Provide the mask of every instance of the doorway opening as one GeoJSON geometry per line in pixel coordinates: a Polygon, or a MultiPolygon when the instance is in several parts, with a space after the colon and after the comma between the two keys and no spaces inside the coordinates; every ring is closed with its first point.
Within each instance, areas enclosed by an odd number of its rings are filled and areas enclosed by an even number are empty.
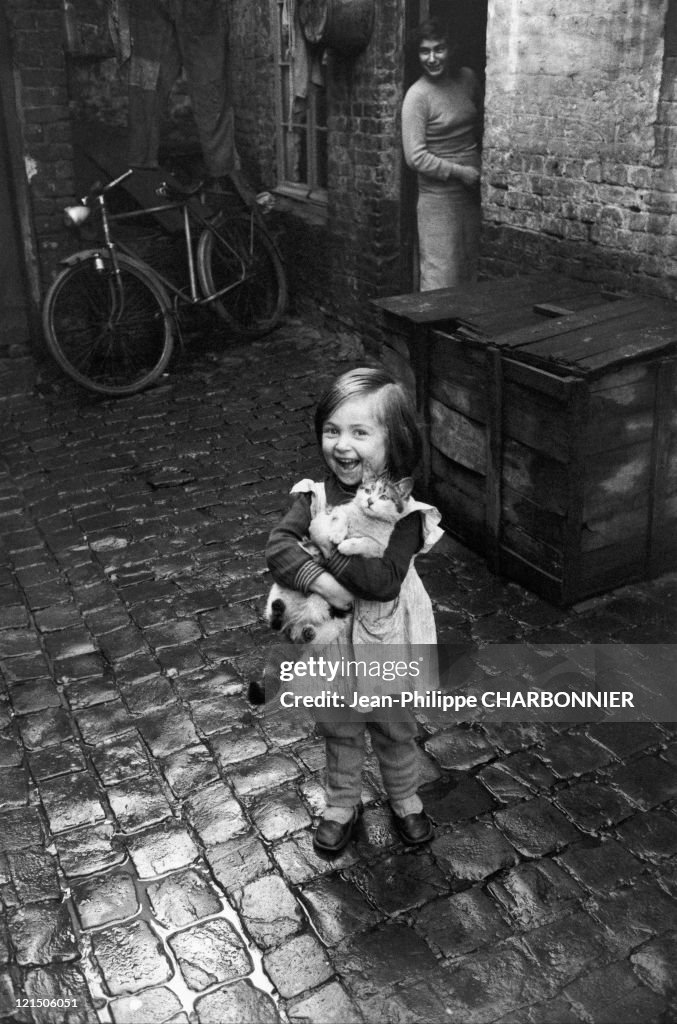
{"type": "Polygon", "coordinates": [[[483,87],[485,78],[486,52],[487,0],[421,0],[421,19],[426,17],[437,18],[449,25],[453,36],[457,39],[460,45],[461,63],[475,71],[483,87]]]}
{"type": "MultiPolygon", "coordinates": [[[[407,36],[419,22],[427,18],[439,19],[450,27],[451,35],[459,42],[461,63],[474,71],[484,93],[486,60],[486,40],[488,0],[409,0],[405,7],[407,36]]],[[[406,248],[402,263],[403,291],[418,290],[418,265],[416,215],[416,186],[413,174],[405,169],[402,180],[402,239],[406,248]]],[[[416,56],[408,45],[405,60],[405,90],[420,76],[420,66],[416,56]]],[[[480,124],[480,146],[482,135],[482,125],[480,124]]]]}

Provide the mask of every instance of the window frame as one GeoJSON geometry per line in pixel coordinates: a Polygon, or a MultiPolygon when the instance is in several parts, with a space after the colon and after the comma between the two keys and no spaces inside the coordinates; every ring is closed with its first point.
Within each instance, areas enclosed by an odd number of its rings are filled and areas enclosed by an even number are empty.
{"type": "MultiPolygon", "coordinates": [[[[286,177],[287,165],[287,154],[286,143],[290,121],[289,112],[284,110],[284,81],[285,69],[289,78],[290,88],[293,77],[293,55],[287,60],[283,59],[281,20],[285,0],[272,0],[274,23],[274,51],[275,73],[274,89],[275,97],[277,176],[275,192],[294,200],[326,207],[328,200],[328,186],[319,182],[319,156],[317,143],[318,133],[324,133],[328,152],[328,125],[317,125],[318,102],[320,87],[313,83],[309,83],[306,112],[305,138],[306,144],[306,161],[309,180],[305,182],[294,181],[286,177]]],[[[295,7],[290,4],[292,17],[295,7]]]]}

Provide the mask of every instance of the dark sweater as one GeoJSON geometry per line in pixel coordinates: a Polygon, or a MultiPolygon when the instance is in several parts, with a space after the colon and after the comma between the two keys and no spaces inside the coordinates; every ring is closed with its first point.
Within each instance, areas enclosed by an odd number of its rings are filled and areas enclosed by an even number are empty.
{"type": "MultiPolygon", "coordinates": [[[[369,558],[357,555],[345,556],[336,551],[330,558],[319,562],[311,558],[300,546],[299,542],[306,538],[311,520],[311,494],[297,494],[292,505],[281,521],[271,532],[265,551],[267,564],[276,582],[307,594],[311,584],[322,572],[327,571],[356,597],[367,600],[388,601],[397,597],[413,557],[423,545],[421,516],[419,512],[413,512],[396,523],[387,548],[382,558],[369,558]]],[[[350,502],[355,492],[343,488],[332,475],[325,480],[327,506],[332,507],[350,502]]]]}

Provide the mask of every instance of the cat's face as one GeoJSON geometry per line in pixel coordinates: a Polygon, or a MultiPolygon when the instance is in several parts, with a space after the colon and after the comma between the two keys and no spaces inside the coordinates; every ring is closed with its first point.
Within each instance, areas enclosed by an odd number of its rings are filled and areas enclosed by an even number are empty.
{"type": "Polygon", "coordinates": [[[376,478],[372,478],[362,481],[356,492],[356,501],[365,514],[378,519],[391,520],[396,520],[406,512],[407,502],[412,490],[413,481],[410,477],[396,482],[381,476],[376,478]]]}

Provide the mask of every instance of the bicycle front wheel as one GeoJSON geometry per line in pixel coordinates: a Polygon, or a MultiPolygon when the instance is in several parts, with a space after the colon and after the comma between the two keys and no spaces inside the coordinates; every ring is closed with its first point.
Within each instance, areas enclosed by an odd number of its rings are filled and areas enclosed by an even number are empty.
{"type": "Polygon", "coordinates": [[[65,268],[54,281],[47,294],[43,309],[43,326],[48,350],[65,373],[81,385],[95,392],[111,396],[129,395],[142,390],[158,378],[168,364],[173,348],[173,333],[170,308],[165,292],[142,266],[122,255],[117,256],[119,275],[115,271],[109,254],[92,252],[65,268]]]}
{"type": "Polygon", "coordinates": [[[279,322],[287,307],[287,287],[284,267],[273,242],[266,232],[250,215],[244,213],[231,217],[219,213],[212,222],[215,230],[205,229],[199,239],[197,251],[197,266],[200,283],[205,298],[216,295],[211,304],[220,317],[228,323],[237,335],[246,338],[256,338],[268,334],[279,322]]]}

